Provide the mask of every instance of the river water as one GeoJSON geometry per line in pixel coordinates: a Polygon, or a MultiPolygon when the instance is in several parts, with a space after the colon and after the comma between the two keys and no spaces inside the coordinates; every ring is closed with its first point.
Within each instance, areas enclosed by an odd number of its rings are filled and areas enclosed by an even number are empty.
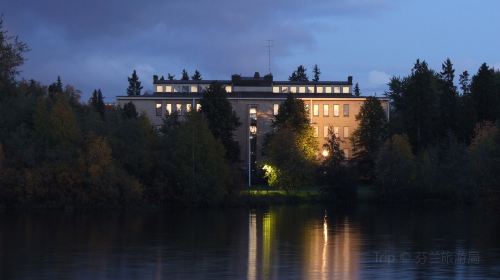
{"type": "Polygon", "coordinates": [[[0,214],[0,279],[391,279],[494,279],[500,277],[500,215],[497,209],[482,207],[453,208],[447,207],[381,207],[361,205],[346,210],[323,206],[303,206],[295,205],[256,208],[194,209],[171,209],[159,212],[115,211],[103,211],[86,213],[22,212],[6,212],[0,214]]]}

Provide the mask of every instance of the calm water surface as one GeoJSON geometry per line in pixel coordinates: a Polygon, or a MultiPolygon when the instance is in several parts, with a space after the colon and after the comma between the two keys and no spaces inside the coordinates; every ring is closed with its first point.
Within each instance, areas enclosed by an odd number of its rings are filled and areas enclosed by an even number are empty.
{"type": "Polygon", "coordinates": [[[460,209],[388,207],[360,206],[345,210],[316,206],[280,206],[256,209],[221,209],[211,210],[189,209],[175,209],[158,213],[0,213],[0,279],[389,279],[447,279],[454,278],[495,279],[500,277],[500,216],[495,209],[474,208],[460,209]]]}

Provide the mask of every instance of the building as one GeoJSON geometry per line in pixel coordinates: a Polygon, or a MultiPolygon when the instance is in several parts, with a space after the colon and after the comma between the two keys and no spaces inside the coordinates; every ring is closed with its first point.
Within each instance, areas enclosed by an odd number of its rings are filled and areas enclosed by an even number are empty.
{"type": "MultiPolygon", "coordinates": [[[[131,101],[135,105],[138,112],[144,112],[155,126],[161,126],[166,115],[176,111],[181,115],[192,110],[200,109],[199,101],[205,89],[212,83],[217,82],[224,86],[228,95],[228,99],[231,103],[242,124],[235,133],[235,139],[240,145],[240,156],[242,167],[252,174],[256,171],[262,158],[261,149],[265,134],[271,131],[271,126],[274,116],[278,113],[279,107],[289,93],[293,94],[304,101],[310,115],[311,124],[319,141],[318,156],[328,135],[328,127],[332,127],[336,135],[342,140],[341,147],[348,158],[352,155],[352,148],[349,139],[352,133],[357,127],[356,117],[365,98],[352,96],[352,79],[350,75],[346,81],[308,81],[304,82],[280,81],[274,81],[271,74],[261,77],[257,71],[253,77],[243,77],[239,75],[233,75],[231,80],[164,80],[154,76],[154,93],[138,96],[117,96],[117,102],[120,107],[131,101]]],[[[388,99],[380,98],[383,107],[389,118],[389,104],[388,99]]]]}

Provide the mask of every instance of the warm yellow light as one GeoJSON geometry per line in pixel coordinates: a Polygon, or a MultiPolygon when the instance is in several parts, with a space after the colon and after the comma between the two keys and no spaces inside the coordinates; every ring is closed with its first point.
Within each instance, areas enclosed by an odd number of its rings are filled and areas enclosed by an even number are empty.
{"type": "Polygon", "coordinates": [[[322,152],[322,156],[324,157],[328,157],[329,155],[329,151],[326,149],[325,148],[322,152]]]}

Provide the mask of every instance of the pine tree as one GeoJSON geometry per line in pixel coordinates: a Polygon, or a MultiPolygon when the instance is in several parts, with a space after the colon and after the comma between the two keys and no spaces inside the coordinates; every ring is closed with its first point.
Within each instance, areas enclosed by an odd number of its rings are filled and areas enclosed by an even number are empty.
{"type": "Polygon", "coordinates": [[[483,63],[479,69],[476,75],[473,76],[471,86],[471,96],[477,115],[477,121],[481,122],[484,121],[496,121],[496,119],[500,117],[500,93],[499,95],[496,88],[495,73],[494,69],[489,67],[486,63],[483,63]]]}
{"type": "Polygon", "coordinates": [[[125,104],[123,108],[123,117],[126,119],[135,119],[139,116],[138,115],[135,105],[131,102],[129,102],[125,104]]]}
{"type": "Polygon", "coordinates": [[[60,76],[58,76],[57,79],[57,81],[51,84],[48,88],[49,96],[54,97],[54,96],[63,92],[63,85],[60,76]]]}
{"type": "Polygon", "coordinates": [[[441,124],[441,128],[439,130],[441,133],[441,137],[446,137],[448,134],[448,132],[452,132],[454,135],[458,135],[458,123],[457,121],[459,117],[458,98],[458,94],[456,86],[454,85],[455,71],[452,64],[449,58],[442,64],[442,71],[438,74],[441,81],[442,92],[439,98],[439,104],[440,108],[439,111],[440,115],[439,122],[441,124]]]}
{"type": "Polygon", "coordinates": [[[461,75],[460,73],[459,80],[460,88],[462,92],[462,95],[470,95],[470,76],[468,72],[469,71],[464,71],[461,75]]]}
{"type": "Polygon", "coordinates": [[[201,73],[197,70],[196,69],[192,77],[190,78],[195,81],[199,81],[203,79],[202,78],[201,73]]]}
{"type": "Polygon", "coordinates": [[[314,77],[313,80],[314,82],[318,82],[320,80],[320,76],[321,72],[317,64],[315,64],[313,70],[314,77]]]}
{"type": "Polygon", "coordinates": [[[356,83],[354,88],[354,92],[353,90],[355,96],[358,97],[361,95],[360,88],[359,89],[359,85],[360,84],[356,83]]]}
{"type": "Polygon", "coordinates": [[[139,96],[141,93],[142,88],[141,83],[139,80],[139,78],[136,72],[136,70],[133,70],[132,76],[128,78],[129,85],[127,89],[127,95],[130,96],[139,96]]]}
{"type": "Polygon", "coordinates": [[[181,80],[189,80],[189,76],[186,70],[184,68],[182,71],[182,76],[181,80]]]}
{"type": "Polygon", "coordinates": [[[300,65],[296,68],[298,69],[294,71],[290,77],[289,75],[289,81],[309,81],[308,77],[306,73],[306,68],[302,65],[300,65]]]}

